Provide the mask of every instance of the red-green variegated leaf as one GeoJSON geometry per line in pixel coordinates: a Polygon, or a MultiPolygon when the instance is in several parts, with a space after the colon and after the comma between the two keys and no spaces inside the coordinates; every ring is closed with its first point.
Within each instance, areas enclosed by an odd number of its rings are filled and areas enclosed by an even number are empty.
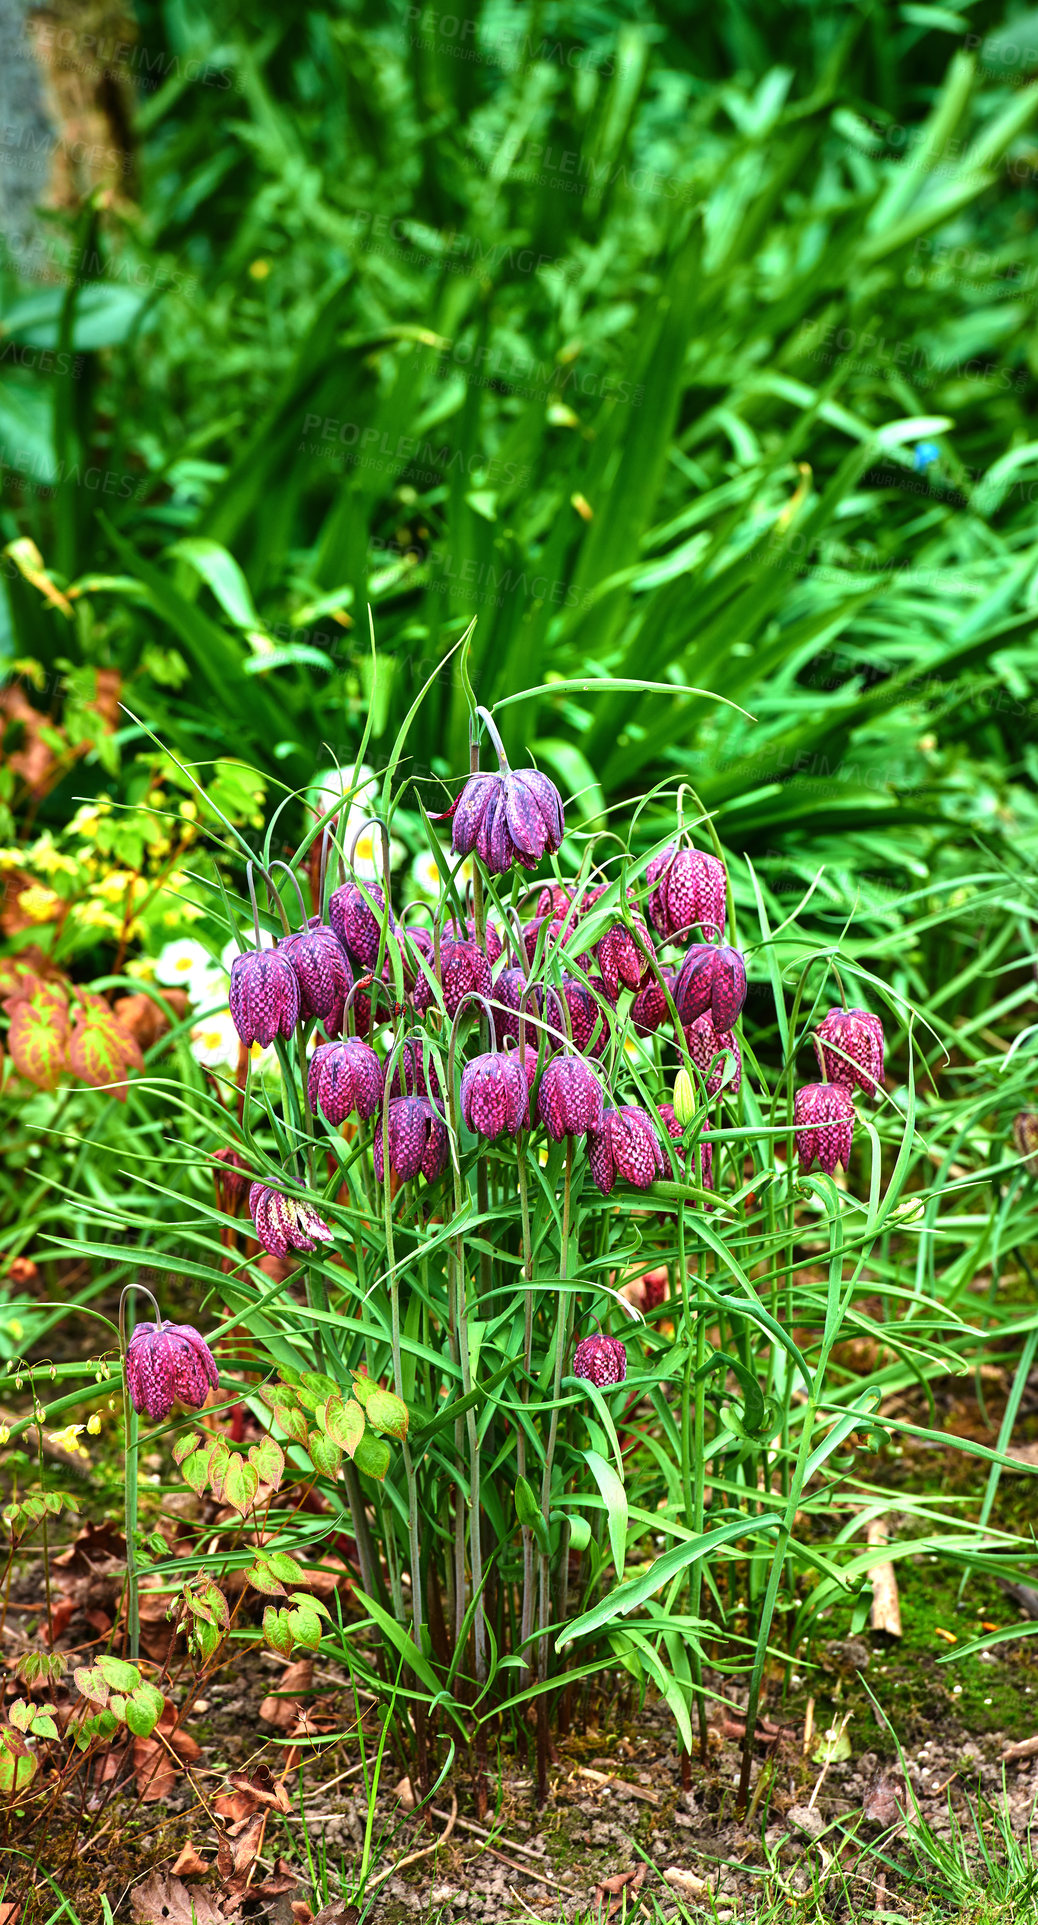
{"type": "Polygon", "coordinates": [[[106,1020],[92,1016],[78,1018],[74,1024],[69,1045],[69,1056],[73,1072],[93,1088],[110,1087],[110,1092],[120,1101],[126,1101],[125,1073],[129,1067],[143,1068],[143,1058],[135,1038],[111,1017],[106,1020]]]}
{"type": "Polygon", "coordinates": [[[41,1089],[53,1090],[63,1074],[68,1072],[70,1065],[69,1033],[64,1004],[46,999],[40,1007],[28,999],[18,999],[13,1003],[8,1040],[10,1055],[17,1071],[41,1089]]]}

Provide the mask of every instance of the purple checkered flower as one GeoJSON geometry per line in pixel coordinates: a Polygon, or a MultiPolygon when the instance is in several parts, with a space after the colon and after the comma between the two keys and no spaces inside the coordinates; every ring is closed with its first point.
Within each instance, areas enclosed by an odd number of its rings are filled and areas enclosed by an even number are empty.
{"type": "MultiPolygon", "coordinates": [[[[441,940],[439,979],[447,1018],[453,1020],[466,996],[475,992],[490,998],[492,982],[490,961],[474,940],[461,941],[441,940]]],[[[423,1013],[434,1005],[433,989],[423,974],[415,984],[414,1005],[417,1012],[423,1013]]]]}
{"type": "Polygon", "coordinates": [[[550,1027],[549,1046],[555,1048],[566,1047],[562,1040],[571,1032],[574,1051],[600,1058],[608,1044],[610,1028],[603,1004],[606,995],[604,982],[593,978],[589,984],[568,976],[563,976],[558,986],[547,988],[544,997],[544,1020],[550,1027]]]}
{"type": "Polygon", "coordinates": [[[591,1382],[600,1388],[625,1381],[627,1371],[627,1357],[624,1345],[618,1340],[602,1334],[595,1334],[582,1340],[576,1347],[573,1363],[573,1374],[577,1377],[591,1382]]]}
{"type": "Polygon", "coordinates": [[[560,793],[544,774],[532,769],[513,771],[505,765],[498,774],[483,773],[471,776],[445,817],[452,822],[452,848],[454,855],[468,855],[474,850],[491,874],[504,874],[517,863],[529,871],[547,854],[558,850],[566,831],[560,793]]]}
{"type": "Polygon", "coordinates": [[[256,1181],[250,1188],[249,1207],[257,1238],[267,1253],[278,1258],[286,1257],[290,1249],[310,1252],[316,1249],[318,1243],[332,1240],[333,1232],[310,1202],[295,1199],[256,1181]]]}
{"type": "Polygon", "coordinates": [[[742,1073],[741,1050],[731,1030],[717,1032],[710,1014],[706,1014],[683,1026],[683,1032],[690,1059],[704,1078],[707,1094],[712,1097],[719,1092],[728,1069],[726,1058],[731,1057],[734,1063],[734,1072],[725,1087],[725,1095],[734,1097],[741,1087],[742,1073]]]}
{"type": "Polygon", "coordinates": [[[1014,1145],[1021,1158],[1024,1166],[1030,1174],[1038,1175],[1038,1114],[1028,1111],[1017,1114],[1013,1121],[1012,1132],[1014,1145]]]}
{"type": "MultiPolygon", "coordinates": [[[[503,953],[503,945],[500,934],[496,927],[488,921],[485,925],[484,933],[483,950],[491,966],[495,965],[503,953]]],[[[468,940],[476,942],[476,922],[474,917],[468,917],[463,927],[452,919],[446,926],[447,932],[451,939],[458,941],[468,940]]]]}
{"type": "MultiPolygon", "coordinates": [[[[634,998],[630,1012],[632,1024],[638,1036],[647,1037],[657,1032],[670,1015],[663,986],[654,976],[650,976],[634,998]]],[[[673,998],[676,976],[674,972],[662,970],[662,977],[673,998]]]]}
{"type": "Polygon", "coordinates": [[[383,1069],[378,1057],[369,1045],[356,1039],[324,1043],[314,1051],[309,1064],[308,1087],[311,1109],[319,1112],[336,1126],[340,1124],[354,1110],[361,1119],[368,1120],[380,1106],[383,1090],[383,1069]]]}
{"type": "Polygon", "coordinates": [[[604,1112],[602,1088],[595,1072],[581,1056],[560,1054],[553,1057],[545,1067],[539,1086],[537,1109],[538,1119],[556,1142],[565,1136],[585,1135],[603,1128],[604,1112]]]}
{"type": "Polygon", "coordinates": [[[880,1019],[865,1010],[855,1009],[831,1009],[817,1029],[814,1046],[825,1081],[853,1089],[856,1085],[869,1095],[877,1096],[884,1077],[884,1034],[880,1019]]]}
{"type": "MultiPolygon", "coordinates": [[[[329,902],[329,918],[334,932],[354,963],[370,971],[376,963],[382,935],[382,924],[386,901],[384,889],[374,881],[366,882],[363,887],[351,880],[340,886],[332,895],[329,902]],[[376,915],[367,901],[368,896],[381,913],[376,915]]],[[[388,923],[389,931],[396,931],[397,925],[390,909],[388,923]]]]}
{"type": "MultiPolygon", "coordinates": [[[[524,1010],[528,1018],[539,1017],[543,999],[539,986],[531,986],[525,973],[521,968],[506,968],[500,972],[492,992],[492,1007],[495,1035],[500,1047],[506,1040],[518,1041],[520,1011],[524,1010]]],[[[538,1034],[531,1020],[527,1022],[526,1033],[532,1040],[538,1034]]]]}
{"type": "Polygon", "coordinates": [[[337,1034],[341,1027],[344,1002],[353,981],[353,976],[347,956],[333,928],[315,916],[310,918],[305,929],[287,938],[279,947],[279,952],[288,956],[299,985],[301,1014],[305,1019],[320,1018],[337,1034]]]}
{"type": "Polygon", "coordinates": [[[462,1114],[467,1127],[492,1141],[504,1133],[513,1136],[530,1127],[530,1089],[526,1069],[517,1054],[485,1053],[467,1063],[462,1073],[460,1090],[462,1114]]]}
{"type": "Polygon", "coordinates": [[[655,1125],[646,1111],[632,1104],[615,1108],[605,1107],[602,1130],[588,1134],[588,1158],[592,1176],[602,1194],[609,1196],[618,1175],[637,1189],[648,1189],[653,1182],[669,1175],[669,1167],[655,1125]]]}
{"type": "Polygon", "coordinates": [[[663,940],[684,940],[695,926],[723,935],[726,917],[726,877],[724,866],[715,856],[671,845],[647,865],[646,877],[652,891],[648,905],[649,919],[663,940]]]}
{"type": "Polygon", "coordinates": [[[200,1409],[205,1405],[210,1388],[218,1387],[218,1369],[209,1346],[193,1327],[164,1320],[158,1323],[142,1322],[135,1327],[128,1343],[125,1362],[127,1386],[134,1411],[157,1421],[168,1418],[177,1400],[193,1409],[200,1409]]]}
{"type": "Polygon", "coordinates": [[[249,1048],[256,1042],[266,1048],[278,1037],[289,1038],[300,1017],[300,990],[295,972],[287,954],[280,948],[243,952],[232,962],[229,995],[230,1013],[240,1039],[249,1048]]]}
{"type": "MultiPolygon", "coordinates": [[[[621,920],[617,921],[596,944],[595,952],[610,1001],[615,1004],[622,987],[636,992],[647,979],[650,962],[655,956],[655,949],[644,922],[632,912],[630,924],[621,920]]],[[[594,902],[604,891],[596,889],[589,901],[594,902]]]]}
{"type": "MultiPolygon", "coordinates": [[[[390,1172],[401,1181],[411,1181],[421,1172],[431,1184],[443,1173],[449,1159],[449,1142],[446,1126],[429,1100],[417,1097],[400,1097],[390,1101],[387,1106],[388,1156],[390,1172]]],[[[381,1183],[384,1176],[383,1126],[380,1118],[374,1130],[373,1149],[375,1175],[381,1183]]]]}
{"type": "Polygon", "coordinates": [[[688,1025],[709,1011],[716,1031],[730,1031],[744,1004],[747,990],[745,967],[741,954],[734,948],[709,944],[695,944],[687,952],[678,973],[674,991],[674,1001],[683,1025],[688,1025]]]}
{"type": "Polygon", "coordinates": [[[391,1099],[399,1096],[418,1097],[433,1100],[438,1108],[442,1108],[440,1081],[431,1051],[422,1040],[408,1040],[402,1044],[396,1057],[389,1092],[391,1099]]]}
{"type": "MultiPolygon", "coordinates": [[[[542,948],[542,959],[546,959],[554,951],[567,941],[577,925],[577,919],[570,911],[559,916],[536,918],[522,926],[522,938],[528,964],[533,965],[542,926],[545,932],[542,948]]],[[[582,968],[590,968],[591,958],[585,951],[571,958],[582,968]]],[[[571,960],[568,951],[564,961],[571,960]]]]}
{"type": "Polygon", "coordinates": [[[815,1083],[799,1088],[794,1097],[794,1117],[797,1153],[802,1169],[807,1171],[815,1161],[831,1177],[840,1163],[846,1171],[850,1158],[855,1111],[850,1093],[843,1085],[832,1083],[815,1083]]]}

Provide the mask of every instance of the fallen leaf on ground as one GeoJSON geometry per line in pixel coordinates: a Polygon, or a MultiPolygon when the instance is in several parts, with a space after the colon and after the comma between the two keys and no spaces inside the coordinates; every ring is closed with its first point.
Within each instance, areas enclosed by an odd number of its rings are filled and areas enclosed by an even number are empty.
{"type": "Polygon", "coordinates": [[[217,1909],[212,1892],[204,1888],[195,1887],[190,1889],[178,1878],[154,1872],[150,1877],[135,1887],[130,1896],[131,1913],[136,1925],[226,1925],[224,1915],[217,1909]]]}
{"type": "Polygon", "coordinates": [[[313,1668],[312,1660],[306,1659],[287,1666],[281,1676],[278,1692],[267,1696],[260,1705],[259,1720],[287,1730],[293,1728],[299,1719],[302,1707],[294,1694],[308,1690],[312,1682],[313,1668]]]}
{"type": "Polygon", "coordinates": [[[602,1880],[596,1885],[591,1905],[598,1910],[599,1916],[611,1919],[618,1914],[624,1901],[636,1895],[644,1881],[647,1867],[645,1861],[641,1861],[637,1867],[627,1872],[615,1874],[602,1880]],[[603,1909],[608,1898],[608,1910],[603,1909]]]}
{"type": "Polygon", "coordinates": [[[136,1738],[133,1745],[133,1765],[139,1794],[143,1802],[155,1802],[170,1797],[177,1789],[178,1777],[176,1766],[164,1746],[150,1738],[136,1738]]]}
{"type": "Polygon", "coordinates": [[[171,1868],[172,1874],[177,1877],[192,1877],[207,1874],[211,1868],[189,1842],[184,1847],[171,1868]]]}
{"type": "Polygon", "coordinates": [[[400,1779],[394,1790],[394,1795],[398,1802],[407,1810],[413,1810],[416,1802],[410,1778],[406,1776],[400,1779]]]}

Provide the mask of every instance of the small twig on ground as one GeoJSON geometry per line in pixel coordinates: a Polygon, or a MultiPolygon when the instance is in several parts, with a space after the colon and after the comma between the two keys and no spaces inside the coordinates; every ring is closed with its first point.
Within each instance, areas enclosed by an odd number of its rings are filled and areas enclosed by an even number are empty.
{"type": "Polygon", "coordinates": [[[445,1843],[452,1834],[457,1820],[458,1810],[456,1795],[452,1793],[452,1807],[444,1831],[433,1843],[412,1853],[406,1854],[369,1883],[368,1890],[374,1890],[402,1869],[427,1857],[445,1843]]]}

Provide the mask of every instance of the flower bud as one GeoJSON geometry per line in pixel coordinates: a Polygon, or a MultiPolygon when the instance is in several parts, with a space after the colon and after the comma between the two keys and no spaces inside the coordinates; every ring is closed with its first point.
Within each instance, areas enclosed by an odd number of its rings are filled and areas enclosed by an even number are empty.
{"type": "Polygon", "coordinates": [[[673,1094],[673,1112],[682,1128],[693,1120],[699,1105],[698,1097],[692,1079],[686,1070],[682,1069],[676,1073],[673,1094]]]}

